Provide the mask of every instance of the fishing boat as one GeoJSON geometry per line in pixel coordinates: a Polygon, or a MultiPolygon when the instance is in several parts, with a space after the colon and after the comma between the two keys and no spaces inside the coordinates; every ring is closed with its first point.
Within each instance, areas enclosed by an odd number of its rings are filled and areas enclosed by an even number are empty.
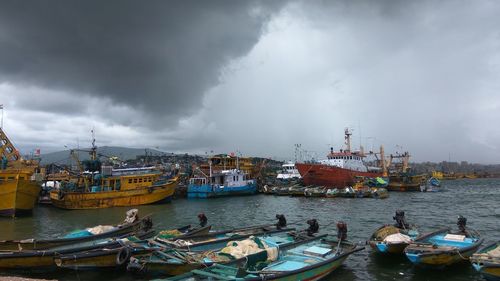
{"type": "Polygon", "coordinates": [[[387,187],[388,191],[398,191],[407,192],[412,191],[416,192],[417,191],[421,191],[421,185],[425,183],[425,177],[422,175],[415,175],[407,173],[398,173],[394,174],[389,174],[389,183],[387,187]]]}
{"type": "Polygon", "coordinates": [[[413,263],[417,265],[435,267],[442,267],[461,262],[466,261],[478,250],[483,241],[479,234],[465,228],[466,219],[460,216],[458,223],[459,228],[459,232],[452,232],[449,228],[436,231],[422,236],[418,238],[413,242],[408,245],[404,251],[408,259],[413,263]]]}
{"type": "Polygon", "coordinates": [[[486,280],[495,281],[500,281],[500,241],[496,242],[492,243],[485,247],[481,249],[476,253],[473,254],[470,260],[473,266],[486,280]]]}
{"type": "Polygon", "coordinates": [[[31,213],[37,200],[40,190],[40,184],[43,177],[43,172],[36,160],[27,160],[23,159],[16,148],[12,144],[2,128],[0,128],[0,156],[1,160],[0,167],[0,216],[14,217],[19,215],[31,213]]]}
{"type": "Polygon", "coordinates": [[[294,163],[290,161],[283,164],[282,163],[282,168],[277,175],[276,179],[281,180],[283,180],[288,181],[286,180],[300,179],[301,177],[299,172],[295,166],[295,163],[294,163]]]}
{"type": "Polygon", "coordinates": [[[156,251],[142,255],[134,256],[127,267],[128,271],[138,272],[151,275],[178,275],[183,274],[192,270],[210,266],[214,264],[237,264],[242,265],[246,262],[254,262],[260,258],[265,258],[262,260],[274,260],[277,256],[277,251],[275,247],[268,246],[267,242],[272,241],[274,245],[286,245],[298,241],[296,236],[293,236],[284,231],[271,234],[265,233],[247,238],[242,240],[232,240],[226,243],[223,248],[212,250],[199,252],[195,252],[187,250],[171,249],[156,251]]]}
{"type": "Polygon", "coordinates": [[[68,234],[64,237],[52,239],[37,239],[35,238],[19,240],[0,240],[0,250],[5,251],[38,250],[43,250],[56,248],[88,242],[95,242],[107,238],[124,236],[139,231],[148,232],[152,227],[152,219],[148,216],[139,219],[136,212],[130,212],[131,210],[127,212],[127,219],[121,224],[112,226],[110,225],[101,225],[72,232],[68,234]],[[136,219],[131,218],[132,214],[136,214],[136,219]]]}
{"type": "Polygon", "coordinates": [[[251,195],[257,193],[257,187],[255,179],[249,179],[249,176],[238,169],[232,169],[230,170],[224,170],[220,172],[210,172],[209,176],[195,177],[191,178],[189,182],[187,193],[188,198],[209,198],[229,196],[240,195],[251,195]]]}
{"type": "Polygon", "coordinates": [[[76,150],[71,150],[71,154],[79,166],[80,172],[76,182],[62,182],[61,187],[57,190],[52,190],[49,195],[54,206],[65,209],[89,209],[106,208],[118,206],[132,206],[156,203],[170,200],[175,191],[178,181],[177,177],[170,179],[163,175],[161,171],[155,167],[141,167],[135,168],[115,169],[111,166],[102,166],[100,161],[97,156],[97,149],[94,139],[90,152],[90,160],[82,163],[79,161],[76,150]]]}
{"type": "Polygon", "coordinates": [[[155,237],[154,241],[158,242],[167,248],[188,249],[192,251],[200,251],[211,250],[223,247],[228,241],[235,240],[241,240],[256,235],[269,234],[295,230],[292,228],[278,228],[274,225],[263,225],[261,226],[255,226],[243,228],[212,232],[204,235],[195,235],[187,237],[183,237],[178,239],[166,239],[159,237],[155,237]]]}
{"type": "MultiPolygon", "coordinates": [[[[140,237],[141,239],[133,237],[118,240],[117,243],[100,246],[89,249],[85,249],[57,255],[53,260],[58,267],[76,270],[103,268],[118,267],[128,263],[131,256],[145,253],[165,248],[165,246],[157,243],[153,243],[149,240],[140,240],[146,237],[140,237]]],[[[170,239],[178,239],[198,235],[207,234],[212,226],[208,226],[197,228],[192,228],[190,224],[183,227],[162,231],[155,237],[167,237],[170,239]]]]}
{"type": "MultiPolygon", "coordinates": [[[[297,163],[295,164],[303,180],[304,184],[311,185],[333,187],[343,188],[343,187],[352,185],[355,181],[355,177],[359,176],[376,178],[383,175],[382,168],[369,166],[363,160],[366,156],[362,148],[358,151],[351,151],[351,137],[352,133],[346,127],[345,132],[346,145],[345,149],[335,152],[332,147],[326,159],[311,163],[297,163]]],[[[383,149],[381,149],[381,154],[383,154],[383,149]]]]}
{"type": "MultiPolygon", "coordinates": [[[[288,245],[275,245],[279,253],[276,261],[269,261],[262,259],[258,262],[249,262],[243,267],[232,266],[217,264],[204,269],[197,269],[193,270],[189,273],[170,278],[165,280],[272,280],[320,280],[335,270],[353,253],[363,250],[365,248],[341,239],[335,240],[330,238],[326,235],[322,235],[296,243],[292,243],[288,245]]],[[[266,241],[266,245],[274,246],[272,241],[266,241]]]]}
{"type": "Polygon", "coordinates": [[[389,254],[403,254],[405,248],[413,241],[414,241],[419,234],[417,230],[411,227],[406,221],[404,211],[398,210],[393,218],[397,222],[393,225],[386,225],[382,226],[375,231],[372,235],[368,241],[368,243],[373,250],[378,253],[389,254]]]}
{"type": "MultiPolygon", "coordinates": [[[[148,238],[154,235],[155,231],[151,230],[146,232],[131,233],[123,238],[110,238],[102,240],[94,244],[84,245],[86,244],[69,245],[57,249],[33,250],[4,251],[0,251],[0,268],[5,269],[47,269],[56,267],[54,261],[58,259],[58,257],[70,255],[75,258],[78,252],[91,252],[97,249],[105,249],[108,251],[119,248],[124,244],[139,240],[148,238]]],[[[115,255],[114,260],[119,259],[115,255]]]]}

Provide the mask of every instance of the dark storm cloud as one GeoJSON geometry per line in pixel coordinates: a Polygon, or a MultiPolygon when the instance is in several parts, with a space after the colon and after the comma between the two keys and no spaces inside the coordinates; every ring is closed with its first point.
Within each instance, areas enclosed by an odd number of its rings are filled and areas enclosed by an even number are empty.
{"type": "MultiPolygon", "coordinates": [[[[173,125],[179,116],[185,116],[195,112],[202,104],[202,95],[209,88],[217,84],[221,67],[232,59],[246,54],[258,40],[268,19],[281,7],[282,3],[277,1],[118,1],[3,1],[0,5],[0,82],[23,86],[30,86],[74,94],[103,97],[115,104],[129,106],[161,121],[170,120],[173,125]]],[[[35,102],[29,99],[20,99],[17,104],[37,110],[58,109],[63,113],[66,102],[60,100],[59,96],[49,94],[35,102]]],[[[70,111],[77,112],[73,104],[70,111]]]]}

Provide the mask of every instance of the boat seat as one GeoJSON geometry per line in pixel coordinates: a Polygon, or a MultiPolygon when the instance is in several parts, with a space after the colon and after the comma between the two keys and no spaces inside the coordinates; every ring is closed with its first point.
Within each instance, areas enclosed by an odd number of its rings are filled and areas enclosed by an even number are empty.
{"type": "Polygon", "coordinates": [[[430,238],[428,241],[435,245],[440,246],[449,246],[463,248],[461,247],[466,247],[472,245],[475,241],[471,238],[466,238],[462,241],[458,241],[454,240],[446,239],[446,236],[437,236],[430,238]]]}
{"type": "Polygon", "coordinates": [[[299,261],[290,261],[286,260],[267,267],[262,270],[263,272],[270,271],[291,271],[300,269],[310,265],[311,264],[299,261]]]}

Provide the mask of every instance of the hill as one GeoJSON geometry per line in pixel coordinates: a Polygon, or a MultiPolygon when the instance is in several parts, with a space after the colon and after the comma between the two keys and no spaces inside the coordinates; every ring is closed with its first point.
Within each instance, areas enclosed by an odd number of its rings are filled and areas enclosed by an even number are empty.
{"type": "MultiPolygon", "coordinates": [[[[134,159],[139,155],[145,155],[146,150],[149,156],[155,156],[170,155],[172,154],[152,149],[137,148],[115,147],[104,146],[98,148],[97,151],[98,155],[101,155],[105,157],[110,157],[115,156],[124,161],[134,159]]],[[[44,154],[41,155],[41,164],[44,165],[54,163],[61,165],[70,163],[70,150],[65,150],[44,154]]],[[[84,160],[89,159],[89,155],[86,151],[90,148],[82,148],[79,154],[80,160],[84,160]]]]}

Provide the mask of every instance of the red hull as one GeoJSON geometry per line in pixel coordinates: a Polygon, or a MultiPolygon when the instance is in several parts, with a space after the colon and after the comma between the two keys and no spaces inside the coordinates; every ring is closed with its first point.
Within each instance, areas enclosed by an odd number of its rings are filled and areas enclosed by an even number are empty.
{"type": "Polygon", "coordinates": [[[314,185],[332,187],[343,187],[351,185],[354,183],[354,179],[356,176],[373,177],[378,177],[382,176],[382,173],[370,172],[363,172],[340,168],[338,167],[320,164],[313,164],[295,163],[296,167],[302,177],[304,184],[309,185],[314,185]]]}

